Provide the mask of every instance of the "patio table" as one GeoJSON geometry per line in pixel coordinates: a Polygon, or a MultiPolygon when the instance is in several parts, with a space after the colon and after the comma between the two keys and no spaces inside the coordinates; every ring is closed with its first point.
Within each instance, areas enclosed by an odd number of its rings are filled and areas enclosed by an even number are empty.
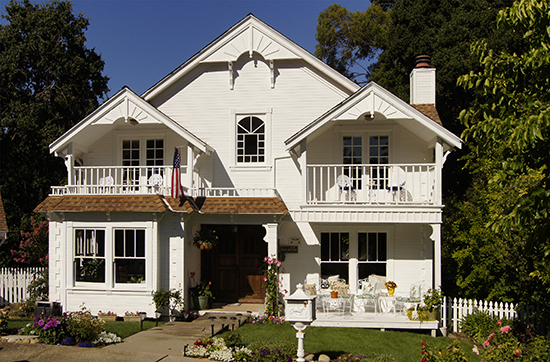
{"type": "Polygon", "coordinates": [[[382,314],[386,314],[393,310],[393,312],[395,315],[396,298],[391,296],[379,296],[378,299],[379,306],[379,310],[382,314]]]}
{"type": "Polygon", "coordinates": [[[353,299],[348,296],[341,297],[335,298],[326,297],[322,298],[323,310],[326,313],[334,312],[339,313],[343,316],[347,308],[351,310],[351,304],[353,299]]]}

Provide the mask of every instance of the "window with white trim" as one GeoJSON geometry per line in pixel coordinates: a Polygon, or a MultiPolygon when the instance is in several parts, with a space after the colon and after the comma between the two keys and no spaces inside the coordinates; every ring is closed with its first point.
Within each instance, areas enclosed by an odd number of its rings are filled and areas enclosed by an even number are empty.
{"type": "Polygon", "coordinates": [[[114,247],[115,283],[140,283],[145,281],[145,267],[146,263],[145,258],[145,230],[141,229],[114,229],[114,247]]]}
{"type": "Polygon", "coordinates": [[[363,162],[362,153],[362,136],[343,136],[343,157],[344,171],[344,175],[348,176],[354,188],[359,190],[362,188],[362,184],[361,179],[363,171],[363,166],[361,166],[363,162]]]}
{"type": "Polygon", "coordinates": [[[87,229],[75,229],[74,250],[74,265],[75,281],[80,282],[88,282],[105,283],[105,230],[87,229]]]}
{"type": "Polygon", "coordinates": [[[266,142],[265,125],[264,121],[255,116],[247,116],[240,119],[237,125],[237,163],[245,164],[254,163],[264,163],[265,161],[266,142]]]}
{"type": "MultiPolygon", "coordinates": [[[[369,164],[374,165],[389,165],[389,136],[385,135],[371,135],[369,138],[369,164]]],[[[371,166],[371,171],[372,185],[373,189],[386,189],[388,186],[388,181],[387,166],[371,166]]]]}
{"type": "Polygon", "coordinates": [[[360,232],[358,235],[358,257],[359,279],[367,278],[370,274],[386,275],[387,249],[387,233],[383,232],[360,232]]]}
{"type": "Polygon", "coordinates": [[[341,279],[345,279],[348,280],[349,272],[350,245],[349,240],[349,233],[345,232],[321,232],[321,277],[325,279],[332,275],[339,275],[341,279]]]}

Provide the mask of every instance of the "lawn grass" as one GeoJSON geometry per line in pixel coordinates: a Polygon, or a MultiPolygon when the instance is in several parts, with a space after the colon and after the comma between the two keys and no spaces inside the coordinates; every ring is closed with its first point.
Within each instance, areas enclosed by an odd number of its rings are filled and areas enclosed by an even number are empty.
{"type": "MultiPolygon", "coordinates": [[[[304,348],[306,352],[318,355],[322,353],[327,355],[333,359],[345,354],[351,353],[355,354],[373,352],[392,356],[402,362],[417,362],[421,360],[421,343],[425,339],[430,346],[444,348],[451,340],[450,338],[440,337],[435,338],[431,337],[428,331],[419,332],[413,331],[401,331],[395,330],[382,332],[375,329],[346,328],[308,327],[305,331],[304,348]]],[[[275,341],[287,339],[296,342],[296,331],[290,324],[276,325],[267,325],[245,324],[234,332],[241,335],[246,345],[259,340],[271,340],[275,341]]],[[[472,346],[466,342],[462,342],[462,347],[470,360],[476,357],[472,351],[472,346]]],[[[229,332],[225,332],[222,337],[229,332]]]]}
{"type": "MultiPolygon", "coordinates": [[[[133,322],[115,321],[110,322],[106,322],[104,326],[105,331],[114,333],[123,339],[141,331],[140,321],[133,322]]],[[[34,319],[28,318],[10,318],[8,321],[8,329],[7,334],[17,334],[18,330],[24,327],[29,323],[34,323],[34,319]]],[[[149,329],[155,327],[157,321],[151,320],[145,320],[143,323],[143,330],[149,329]]],[[[157,324],[161,325],[166,322],[160,322],[157,324]]]]}

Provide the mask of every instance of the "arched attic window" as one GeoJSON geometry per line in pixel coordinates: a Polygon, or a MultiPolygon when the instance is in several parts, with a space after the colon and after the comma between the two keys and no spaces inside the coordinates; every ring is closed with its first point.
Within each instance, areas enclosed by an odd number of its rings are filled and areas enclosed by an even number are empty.
{"type": "Polygon", "coordinates": [[[253,116],[247,116],[240,120],[237,125],[237,163],[254,163],[265,162],[265,124],[260,118],[253,116]]]}

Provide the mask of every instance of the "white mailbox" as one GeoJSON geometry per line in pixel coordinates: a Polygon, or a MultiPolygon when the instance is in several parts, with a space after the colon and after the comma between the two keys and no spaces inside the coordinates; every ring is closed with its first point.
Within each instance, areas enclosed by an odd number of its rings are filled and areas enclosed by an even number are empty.
{"type": "Polygon", "coordinates": [[[311,323],[316,318],[315,313],[316,309],[315,305],[316,297],[308,294],[303,290],[303,284],[298,284],[295,291],[292,295],[285,297],[285,321],[294,322],[311,323]]]}

